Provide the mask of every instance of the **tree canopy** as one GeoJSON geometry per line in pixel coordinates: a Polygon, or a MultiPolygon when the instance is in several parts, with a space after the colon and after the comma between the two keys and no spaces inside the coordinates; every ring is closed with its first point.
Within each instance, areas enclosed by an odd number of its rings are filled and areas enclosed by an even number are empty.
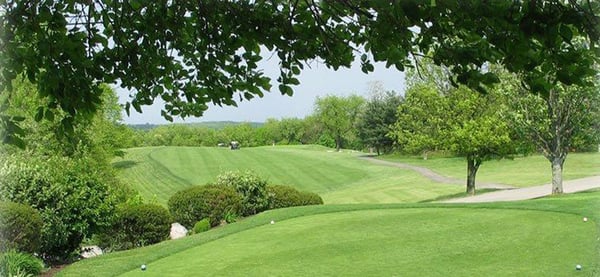
{"type": "Polygon", "coordinates": [[[365,101],[362,97],[355,95],[344,97],[330,95],[323,97],[318,97],[315,102],[315,108],[314,115],[316,118],[317,122],[323,126],[323,131],[329,135],[334,139],[336,150],[340,151],[343,146],[344,140],[354,127],[360,111],[365,101]]]}
{"type": "MultiPolygon", "coordinates": [[[[382,1],[215,1],[188,2],[172,1],[117,1],[107,0],[85,1],[14,1],[3,1],[0,7],[0,83],[10,91],[11,80],[23,75],[38,86],[39,96],[50,100],[38,113],[38,118],[48,117],[57,108],[69,115],[62,120],[62,129],[68,133],[72,128],[72,117],[77,114],[92,114],[101,101],[99,84],[104,83],[117,84],[132,91],[131,98],[126,107],[138,110],[159,98],[165,101],[162,115],[167,119],[177,116],[201,116],[211,102],[220,105],[236,105],[236,101],[261,96],[271,89],[270,77],[264,75],[258,64],[266,48],[280,59],[280,72],[277,82],[280,93],[291,95],[306,61],[317,59],[334,69],[348,66],[359,56],[365,73],[373,70],[372,61],[382,61],[401,70],[410,65],[410,57],[433,51],[435,64],[452,66],[453,83],[461,83],[483,92],[488,84],[499,82],[494,73],[482,73],[479,69],[487,62],[504,64],[508,71],[525,74],[524,83],[534,92],[547,93],[552,85],[545,76],[553,75],[560,83],[584,85],[586,78],[595,74],[593,64],[599,55],[600,19],[597,15],[600,5],[595,1],[455,1],[426,1],[404,0],[397,3],[382,1]],[[573,37],[584,37],[588,43],[572,44],[573,37]]],[[[17,119],[3,116],[3,124],[8,131],[17,119]]]]}

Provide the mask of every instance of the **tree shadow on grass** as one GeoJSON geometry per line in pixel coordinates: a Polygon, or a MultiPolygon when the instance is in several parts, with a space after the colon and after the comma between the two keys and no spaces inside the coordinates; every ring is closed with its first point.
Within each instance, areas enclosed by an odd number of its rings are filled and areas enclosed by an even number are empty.
{"type": "Polygon", "coordinates": [[[119,169],[125,169],[130,168],[136,165],[137,163],[136,161],[128,160],[122,160],[124,161],[113,162],[112,164],[114,168],[119,169]]]}
{"type": "MultiPolygon", "coordinates": [[[[417,202],[419,203],[426,203],[435,202],[456,198],[460,198],[465,197],[470,195],[465,192],[461,192],[463,193],[459,193],[447,195],[443,195],[432,199],[428,199],[417,202]]],[[[488,188],[484,188],[482,189],[478,189],[476,193],[476,195],[478,195],[486,193],[500,190],[501,189],[488,188]]]]}

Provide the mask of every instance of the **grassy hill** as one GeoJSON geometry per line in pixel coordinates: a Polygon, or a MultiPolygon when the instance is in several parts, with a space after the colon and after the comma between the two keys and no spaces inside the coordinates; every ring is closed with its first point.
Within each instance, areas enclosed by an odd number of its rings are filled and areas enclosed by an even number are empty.
{"type": "Polygon", "coordinates": [[[518,202],[478,204],[365,204],[312,206],[268,211],[233,224],[213,229],[208,232],[129,251],[119,252],[78,262],[61,271],[58,276],[338,276],[596,276],[600,275],[599,254],[600,191],[518,202]],[[142,263],[148,266],[146,272],[139,269],[142,263]],[[583,265],[583,270],[575,271],[576,264],[583,265]],[[582,221],[583,216],[591,218],[586,222],[582,221]]]}
{"type": "Polygon", "coordinates": [[[140,192],[145,199],[155,199],[164,204],[173,193],[191,185],[202,185],[214,181],[217,175],[228,170],[251,170],[268,179],[270,183],[289,185],[302,190],[319,193],[326,203],[384,203],[415,202],[435,198],[441,195],[455,194],[464,191],[463,187],[434,183],[412,171],[378,165],[356,158],[360,153],[345,152],[341,153],[334,152],[327,148],[318,146],[284,146],[272,147],[244,148],[238,151],[232,151],[227,148],[189,147],[159,147],[128,149],[125,158],[115,160],[114,165],[120,169],[120,177],[127,183],[140,192]]]}
{"type": "MultiPolygon", "coordinates": [[[[238,151],[232,151],[227,148],[195,147],[156,147],[128,149],[125,157],[115,160],[114,165],[119,168],[120,177],[134,188],[138,190],[145,199],[157,201],[164,204],[173,193],[186,187],[194,185],[202,185],[214,181],[217,175],[227,170],[252,170],[273,184],[281,184],[293,186],[299,189],[319,193],[327,204],[344,203],[390,203],[417,202],[460,193],[464,191],[464,187],[460,185],[437,184],[412,171],[374,164],[357,158],[361,153],[347,151],[338,153],[322,146],[266,146],[268,147],[244,148],[238,151]]],[[[549,163],[542,156],[530,156],[513,160],[487,161],[480,167],[477,180],[483,182],[498,182],[521,187],[549,183],[550,179],[549,163]]],[[[427,167],[444,175],[464,179],[466,164],[462,158],[437,158],[426,160],[415,158],[384,155],[383,159],[408,163],[427,167]]],[[[569,155],[565,167],[565,180],[600,174],[600,153],[569,155]]]]}

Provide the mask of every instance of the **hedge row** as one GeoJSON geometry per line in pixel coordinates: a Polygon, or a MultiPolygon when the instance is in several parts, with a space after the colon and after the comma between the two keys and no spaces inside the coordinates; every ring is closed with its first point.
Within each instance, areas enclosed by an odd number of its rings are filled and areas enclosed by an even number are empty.
{"type": "Polygon", "coordinates": [[[194,227],[195,223],[203,219],[208,219],[210,226],[216,226],[225,221],[229,221],[239,215],[246,216],[254,214],[267,209],[285,208],[286,207],[324,204],[322,199],[318,194],[307,192],[302,192],[288,186],[275,185],[275,186],[266,185],[266,181],[249,172],[228,172],[217,177],[217,183],[204,186],[194,186],[175,193],[168,201],[169,210],[175,220],[189,229],[194,227]]]}

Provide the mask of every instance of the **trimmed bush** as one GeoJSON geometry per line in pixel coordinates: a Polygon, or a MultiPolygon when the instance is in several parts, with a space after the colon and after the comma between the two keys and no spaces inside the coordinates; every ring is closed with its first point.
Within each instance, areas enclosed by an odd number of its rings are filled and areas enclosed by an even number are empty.
{"type": "Polygon", "coordinates": [[[40,248],[40,241],[42,225],[42,220],[39,213],[34,209],[27,205],[10,202],[0,202],[0,253],[12,248],[23,252],[34,253],[38,252],[40,248]]]}
{"type": "Polygon", "coordinates": [[[111,244],[112,250],[119,250],[135,248],[160,242],[167,239],[169,236],[172,220],[168,210],[160,205],[152,204],[141,204],[137,205],[126,205],[118,209],[117,215],[114,221],[109,235],[112,239],[111,244]]]}
{"type": "Polygon", "coordinates": [[[300,192],[294,188],[289,186],[279,185],[269,185],[267,188],[270,198],[270,204],[269,208],[273,209],[297,206],[301,206],[300,192]]]}
{"type": "Polygon", "coordinates": [[[322,199],[318,194],[311,192],[301,192],[301,200],[302,206],[311,205],[320,205],[324,204],[323,200],[322,199]]]}
{"type": "Polygon", "coordinates": [[[0,254],[0,276],[38,276],[41,272],[43,268],[43,264],[41,260],[35,257],[30,254],[19,252],[12,249],[0,254]]]}
{"type": "Polygon", "coordinates": [[[266,189],[267,181],[249,171],[240,172],[238,171],[231,171],[220,174],[217,178],[216,185],[232,187],[242,198],[242,208],[241,215],[244,216],[253,215],[268,209],[269,205],[269,201],[268,194],[266,189]]]}
{"type": "Polygon", "coordinates": [[[195,234],[204,232],[208,231],[211,227],[210,225],[210,221],[207,219],[203,219],[197,222],[196,223],[193,228],[193,231],[195,234]]]}
{"type": "Polygon", "coordinates": [[[209,220],[211,226],[217,226],[224,219],[226,214],[239,214],[242,206],[242,199],[233,188],[224,186],[208,185],[204,186],[195,186],[179,191],[170,197],[168,204],[169,210],[175,221],[190,229],[198,220],[206,218],[209,220]]]}
{"type": "Polygon", "coordinates": [[[273,209],[289,207],[297,206],[312,205],[319,205],[324,203],[320,196],[314,193],[308,192],[301,192],[294,188],[289,186],[279,185],[269,185],[267,188],[269,195],[270,199],[270,203],[269,208],[273,209]]]}

